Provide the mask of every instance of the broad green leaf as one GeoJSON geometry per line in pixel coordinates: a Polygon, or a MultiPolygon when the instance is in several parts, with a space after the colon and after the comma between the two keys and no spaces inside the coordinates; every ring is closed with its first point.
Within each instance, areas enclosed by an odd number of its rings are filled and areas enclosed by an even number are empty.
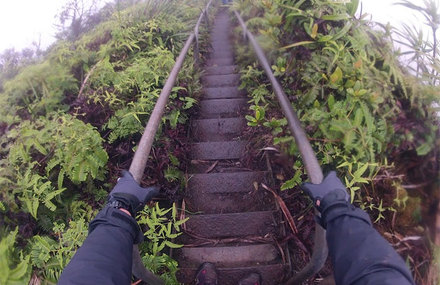
{"type": "Polygon", "coordinates": [[[39,206],[39,202],[38,198],[34,197],[32,203],[31,201],[32,206],[30,210],[31,215],[36,219],[38,219],[37,214],[37,213],[39,206]]]}
{"type": "Polygon", "coordinates": [[[160,252],[165,248],[166,244],[167,241],[165,241],[161,243],[159,247],[158,246],[156,250],[155,253],[159,253],[160,252]]]}
{"type": "Polygon", "coordinates": [[[341,14],[339,15],[323,15],[321,18],[321,19],[331,21],[335,21],[348,20],[348,16],[346,15],[341,14]]]}
{"type": "Polygon", "coordinates": [[[315,23],[313,26],[311,35],[312,39],[315,39],[317,35],[318,31],[318,25],[315,23]]]}
{"type": "Polygon", "coordinates": [[[334,112],[333,111],[333,107],[335,103],[335,99],[333,95],[331,94],[330,94],[327,101],[330,111],[334,112]]]}
{"type": "Polygon", "coordinates": [[[335,41],[346,35],[350,29],[352,25],[352,22],[348,22],[345,26],[332,37],[332,40],[335,41]]]}
{"type": "Polygon", "coordinates": [[[280,189],[283,191],[285,190],[294,188],[297,184],[293,179],[291,179],[286,181],[282,184],[280,189]]]}
{"type": "Polygon", "coordinates": [[[34,146],[41,154],[46,155],[48,154],[47,150],[41,145],[39,141],[35,140],[33,142],[34,146]]]}
{"type": "Polygon", "coordinates": [[[179,230],[179,226],[180,226],[185,223],[185,222],[189,220],[189,217],[186,218],[182,220],[176,221],[174,224],[176,230],[179,230]]]}
{"type": "Polygon", "coordinates": [[[176,244],[169,241],[165,241],[165,245],[171,248],[180,248],[184,246],[182,245],[176,244]]]}
{"type": "Polygon", "coordinates": [[[335,84],[342,80],[343,76],[342,70],[338,67],[336,67],[335,71],[331,74],[330,78],[330,82],[334,84],[335,84]]]}
{"type": "Polygon", "coordinates": [[[349,4],[348,2],[346,5],[348,14],[349,14],[349,16],[353,17],[355,14],[358,8],[359,4],[359,0],[351,0],[349,4]]]}
{"type": "Polygon", "coordinates": [[[7,284],[14,284],[13,282],[17,282],[15,284],[19,284],[19,282],[27,282],[29,277],[29,266],[30,256],[28,255],[13,269],[10,271],[9,276],[9,282],[5,283],[7,284]]]}
{"type": "Polygon", "coordinates": [[[360,178],[365,172],[368,168],[368,163],[363,164],[353,175],[356,178],[360,178]]]}
{"type": "Polygon", "coordinates": [[[363,119],[363,113],[361,108],[358,108],[356,111],[354,121],[354,126],[359,127],[361,126],[363,119]]]}
{"type": "Polygon", "coordinates": [[[312,44],[315,42],[313,41],[300,41],[302,42],[297,42],[286,46],[279,48],[282,49],[286,49],[290,48],[304,45],[312,44]]]}
{"type": "Polygon", "coordinates": [[[177,216],[177,210],[176,203],[173,203],[172,210],[172,219],[175,220],[177,216]]]}
{"type": "Polygon", "coordinates": [[[59,173],[57,181],[58,187],[58,189],[61,189],[63,184],[64,179],[65,171],[64,169],[61,169],[59,173]]]}
{"type": "Polygon", "coordinates": [[[422,156],[424,156],[428,154],[431,150],[433,146],[432,143],[429,143],[425,142],[416,148],[417,155],[422,156]]]}
{"type": "Polygon", "coordinates": [[[356,132],[354,130],[350,129],[348,131],[347,129],[345,133],[344,134],[344,140],[345,148],[349,150],[350,150],[354,147],[352,145],[353,143],[356,138],[356,132]]]}

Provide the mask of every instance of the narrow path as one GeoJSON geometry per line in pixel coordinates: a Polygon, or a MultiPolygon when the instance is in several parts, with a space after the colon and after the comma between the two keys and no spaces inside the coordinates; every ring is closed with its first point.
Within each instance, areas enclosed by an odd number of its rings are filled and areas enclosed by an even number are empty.
{"type": "Polygon", "coordinates": [[[230,38],[231,27],[227,10],[221,10],[217,15],[211,33],[212,50],[202,79],[204,94],[200,103],[200,111],[198,117],[192,120],[192,137],[194,142],[191,147],[192,168],[185,197],[186,212],[191,214],[186,229],[179,242],[185,244],[182,249],[177,250],[176,255],[180,267],[179,280],[185,284],[193,284],[196,271],[200,264],[207,262],[215,263],[219,272],[219,285],[237,284],[240,279],[253,272],[259,272],[263,278],[263,284],[279,284],[283,278],[288,267],[283,261],[280,249],[273,241],[280,233],[280,217],[273,198],[257,185],[265,180],[267,173],[263,170],[252,170],[242,167],[240,160],[245,154],[247,142],[239,138],[246,125],[244,115],[247,99],[238,89],[240,75],[236,73],[232,44],[230,38]]]}

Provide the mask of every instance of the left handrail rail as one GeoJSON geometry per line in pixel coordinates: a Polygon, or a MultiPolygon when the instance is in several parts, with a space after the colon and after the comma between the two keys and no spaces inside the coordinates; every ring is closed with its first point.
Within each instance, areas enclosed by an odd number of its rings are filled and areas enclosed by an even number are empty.
{"type": "MultiPolygon", "coordinates": [[[[197,22],[193,32],[189,36],[173,67],[156,103],[140,141],[130,166],[129,171],[137,182],[140,183],[145,169],[154,139],[155,135],[157,131],[168,100],[180,70],[192,43],[195,40],[194,54],[196,63],[198,63],[199,57],[199,45],[198,38],[199,28],[204,16],[209,26],[209,22],[207,12],[213,0],[210,0],[202,11],[197,22]]],[[[163,285],[164,283],[160,278],[143,266],[138,246],[134,244],[133,249],[132,272],[134,276],[149,284],[156,285],[163,285]]]]}

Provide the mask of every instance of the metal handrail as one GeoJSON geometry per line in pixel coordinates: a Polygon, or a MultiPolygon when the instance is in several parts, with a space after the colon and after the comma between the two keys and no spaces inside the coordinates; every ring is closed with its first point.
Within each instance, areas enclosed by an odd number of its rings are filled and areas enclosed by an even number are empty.
{"type": "Polygon", "coordinates": [[[206,24],[209,29],[209,19],[207,11],[209,8],[212,2],[212,1],[213,0],[209,1],[207,5],[200,15],[198,20],[194,29],[195,40],[194,53],[194,57],[196,65],[199,65],[200,58],[199,53],[199,26],[200,26],[203,19],[204,18],[205,18],[206,24]]]}
{"type": "MultiPolygon", "coordinates": [[[[314,152],[297,116],[293,109],[289,100],[272,72],[270,65],[262,49],[252,34],[247,28],[246,25],[238,12],[234,11],[235,14],[243,30],[243,34],[250,42],[256,54],[259,61],[270,81],[274,92],[278,99],[282,110],[288,122],[289,127],[298,147],[307,173],[312,183],[317,184],[321,183],[323,179],[323,174],[320,166],[314,152]]],[[[307,279],[318,272],[323,267],[328,255],[327,243],[325,237],[325,231],[320,225],[316,224],[315,228],[314,247],[310,262],[299,272],[289,279],[286,284],[300,284],[307,279]]]]}
{"type": "MultiPolygon", "coordinates": [[[[169,76],[162,90],[153,110],[133,158],[129,171],[138,183],[141,181],[156,133],[158,129],[165,108],[169,97],[183,63],[193,41],[196,40],[195,51],[194,50],[197,62],[199,50],[198,45],[198,33],[203,17],[208,21],[207,11],[211,4],[212,0],[210,0],[202,11],[193,32],[189,36],[171,71],[169,76]]],[[[144,267],[140,255],[139,250],[137,245],[133,245],[133,262],[132,271],[133,275],[149,284],[156,285],[161,285],[165,283],[150,271],[144,267]]]]}

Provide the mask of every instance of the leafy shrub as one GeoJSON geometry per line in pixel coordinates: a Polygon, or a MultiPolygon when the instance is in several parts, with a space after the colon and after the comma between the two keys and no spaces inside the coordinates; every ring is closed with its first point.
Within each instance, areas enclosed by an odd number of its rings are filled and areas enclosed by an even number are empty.
{"type": "Polygon", "coordinates": [[[17,250],[15,246],[18,229],[13,230],[5,237],[0,240],[0,283],[6,285],[16,285],[25,284],[29,280],[31,268],[29,265],[30,256],[24,254],[21,250],[17,250]]]}
{"type": "Polygon", "coordinates": [[[64,268],[69,262],[77,250],[82,244],[87,236],[88,228],[84,218],[78,218],[80,219],[70,221],[67,229],[65,224],[62,223],[54,225],[53,232],[57,239],[55,241],[52,237],[38,235],[34,236],[31,245],[31,251],[30,255],[32,264],[41,271],[41,273],[47,282],[51,282],[56,283],[64,268]]]}
{"type": "Polygon", "coordinates": [[[144,234],[146,238],[147,250],[145,254],[142,258],[144,265],[155,273],[160,273],[163,280],[168,284],[179,284],[176,279],[177,267],[177,262],[172,259],[167,255],[161,252],[167,247],[170,248],[178,248],[183,247],[171,241],[181,235],[180,228],[188,219],[178,220],[176,203],[170,209],[161,209],[157,203],[154,207],[150,207],[146,206],[143,211],[141,211],[138,220],[139,225],[148,227],[147,231],[144,234]]]}
{"type": "Polygon", "coordinates": [[[14,138],[15,142],[10,151],[10,158],[13,165],[18,166],[28,163],[34,163],[33,156],[44,156],[44,161],[47,161],[45,169],[48,176],[56,167],[59,167],[58,182],[58,187],[62,186],[64,177],[67,176],[72,182],[77,183],[86,181],[89,177],[93,179],[104,179],[105,168],[108,158],[107,154],[102,147],[102,139],[99,133],[90,124],[86,124],[79,120],[69,115],[63,115],[61,116],[55,116],[51,119],[41,118],[33,123],[25,122],[11,133],[10,137],[14,138]]]}
{"type": "Polygon", "coordinates": [[[66,94],[78,91],[77,82],[66,67],[46,60],[45,62],[35,65],[28,66],[13,79],[4,83],[4,92],[0,95],[5,98],[7,105],[3,105],[0,111],[0,115],[14,114],[22,108],[28,113],[34,117],[47,114],[53,111],[65,109],[62,102],[66,94]]]}
{"type": "MultiPolygon", "coordinates": [[[[103,197],[107,196],[107,171],[113,177],[118,169],[127,162],[126,157],[123,162],[120,155],[120,147],[132,152],[131,146],[148,119],[158,96],[178,54],[195,22],[205,1],[196,0],[180,1],[168,0],[162,1],[148,0],[129,5],[118,2],[105,11],[115,11],[96,27],[74,41],[60,40],[49,49],[45,59],[40,63],[28,67],[5,84],[0,99],[0,162],[0,213],[1,227],[14,225],[30,229],[20,242],[27,243],[31,254],[30,262],[35,273],[34,277],[46,284],[55,283],[60,273],[85,237],[85,225],[91,220],[103,197]],[[27,224],[21,224],[17,217],[25,217],[27,224]],[[109,163],[107,149],[115,161],[109,163]],[[36,231],[40,234],[29,239],[36,231]],[[91,113],[98,109],[101,113],[91,113]]],[[[179,222],[171,212],[159,208],[147,213],[158,216],[150,220],[156,227],[157,232],[147,232],[154,242],[144,244],[140,247],[144,262],[169,284],[176,284],[177,263],[164,253],[164,247],[178,247],[170,241],[178,232],[179,222]],[[171,225],[173,232],[167,232],[171,225]]],[[[200,92],[199,75],[193,67],[191,53],[185,62],[162,120],[161,129],[176,128],[187,120],[187,112],[197,101],[189,95],[200,92]]],[[[165,178],[172,183],[183,182],[183,176],[178,163],[168,167],[164,162],[165,178]]],[[[11,268],[19,264],[20,260],[7,257],[11,268]]]]}
{"type": "Polygon", "coordinates": [[[105,168],[108,159],[108,155],[102,147],[102,139],[97,131],[89,124],[85,124],[81,121],[69,115],[64,115],[51,118],[41,118],[33,123],[26,121],[8,135],[14,142],[9,152],[9,161],[1,170],[5,178],[2,182],[6,185],[4,189],[12,189],[12,194],[16,195],[24,204],[26,209],[36,220],[38,215],[38,209],[41,203],[49,210],[53,211],[57,208],[53,200],[64,191],[63,182],[65,177],[76,184],[93,179],[104,180],[105,168]],[[16,171],[12,173],[7,170],[12,168],[16,171]]]}
{"type": "MultiPolygon", "coordinates": [[[[380,223],[379,229],[386,234],[398,230],[403,235],[411,235],[415,229],[422,235],[429,236],[429,230],[422,231],[420,216],[420,208],[437,208],[437,201],[432,200],[439,164],[438,156],[439,136],[438,102],[440,97],[438,86],[439,64],[436,48],[439,43],[435,36],[427,42],[424,34],[406,26],[398,42],[411,49],[405,53],[412,57],[408,68],[400,63],[400,51],[393,50],[393,30],[390,26],[376,25],[366,20],[364,15],[354,16],[360,1],[288,0],[262,1],[243,0],[235,2],[235,6],[247,20],[247,25],[257,37],[273,65],[272,69],[290,100],[302,123],[324,172],[336,168],[351,193],[351,201],[368,211],[375,223],[380,223]],[[407,219],[409,213],[415,217],[407,219]],[[406,189],[416,189],[411,193],[406,189]]],[[[306,179],[305,170],[299,155],[298,148],[283,119],[278,104],[274,103],[268,81],[256,64],[254,54],[240,46],[238,57],[242,62],[242,87],[247,89],[252,105],[247,118],[248,124],[272,133],[274,143],[281,151],[295,157],[288,176],[278,175],[277,179],[282,179],[281,190],[294,189],[306,179]]],[[[408,265],[413,268],[416,283],[425,284],[432,283],[427,276],[431,270],[429,260],[432,255],[428,242],[413,244],[407,250],[397,244],[399,253],[407,257],[408,265]],[[423,258],[418,259],[422,251],[423,258]]],[[[437,31],[439,15],[438,4],[430,0],[424,2],[424,8],[406,0],[399,3],[422,14],[433,32],[437,31]]],[[[285,198],[292,195],[284,192],[285,198]]],[[[310,204],[306,211],[313,208],[310,204]]]]}
{"type": "MultiPolygon", "coordinates": [[[[438,128],[434,122],[435,114],[426,110],[434,100],[435,96],[401,68],[391,45],[392,41],[389,30],[372,30],[365,20],[352,18],[357,9],[358,1],[346,3],[322,1],[307,2],[294,0],[265,3],[244,0],[238,2],[236,7],[243,11],[245,15],[252,15],[248,22],[250,28],[256,30],[262,44],[271,43],[270,56],[274,64],[271,68],[279,78],[306,128],[321,164],[326,168],[339,168],[345,175],[346,183],[352,194],[352,200],[356,200],[367,208],[374,199],[361,191],[360,185],[371,183],[380,170],[389,168],[387,157],[393,149],[405,146],[405,150],[412,149],[420,155],[426,155],[435,147],[434,143],[438,128]],[[423,130],[401,128],[405,131],[396,131],[396,121],[402,112],[409,113],[424,125],[423,130]],[[408,138],[409,132],[413,134],[409,143],[408,138]]],[[[297,148],[292,137],[286,134],[286,126],[272,126],[278,119],[266,116],[277,112],[267,112],[278,106],[266,103],[272,94],[263,75],[252,66],[247,66],[247,70],[242,71],[242,87],[250,90],[252,107],[256,116],[247,116],[250,126],[265,126],[274,131],[274,142],[284,146],[292,156],[297,154],[297,148]]],[[[294,187],[301,179],[296,175],[281,188],[286,189],[294,187]]],[[[296,169],[294,173],[303,173],[303,165],[296,169]]]]}

